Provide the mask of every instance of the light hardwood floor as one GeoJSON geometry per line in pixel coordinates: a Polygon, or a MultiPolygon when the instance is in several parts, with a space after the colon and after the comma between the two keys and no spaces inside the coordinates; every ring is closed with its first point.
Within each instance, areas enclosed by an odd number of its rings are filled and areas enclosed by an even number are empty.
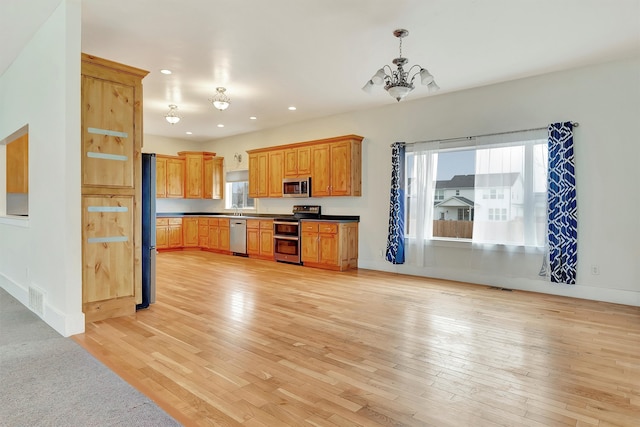
{"type": "Polygon", "coordinates": [[[157,304],[134,315],[87,324],[86,333],[75,336],[76,341],[185,425],[224,426],[640,426],[640,308],[517,291],[496,290],[489,287],[363,270],[338,273],[285,264],[193,251],[158,254],[157,304]]]}

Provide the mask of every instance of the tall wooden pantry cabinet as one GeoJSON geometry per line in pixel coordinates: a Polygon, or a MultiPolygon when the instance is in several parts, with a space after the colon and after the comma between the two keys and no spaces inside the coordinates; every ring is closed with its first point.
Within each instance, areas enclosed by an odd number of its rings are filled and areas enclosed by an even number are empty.
{"type": "Polygon", "coordinates": [[[141,186],[142,106],[142,79],[147,75],[146,71],[82,53],[81,103],[82,151],[81,169],[82,173],[82,215],[83,309],[86,323],[135,313],[135,305],[141,301],[141,186]]]}

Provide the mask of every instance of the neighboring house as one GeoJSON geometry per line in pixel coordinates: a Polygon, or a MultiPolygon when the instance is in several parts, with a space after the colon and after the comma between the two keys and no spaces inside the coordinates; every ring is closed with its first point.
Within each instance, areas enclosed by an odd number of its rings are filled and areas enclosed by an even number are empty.
{"type": "Polygon", "coordinates": [[[476,206],[475,219],[482,221],[509,221],[523,217],[524,192],[523,181],[521,174],[517,172],[512,173],[507,173],[481,174],[476,176],[476,192],[482,199],[477,201],[476,206]]]}
{"type": "Polygon", "coordinates": [[[474,216],[475,182],[475,175],[471,174],[469,175],[456,175],[449,180],[440,180],[436,182],[436,187],[434,199],[434,219],[439,220],[473,220],[474,216]]]}
{"type": "Polygon", "coordinates": [[[471,221],[475,219],[485,221],[509,221],[523,216],[524,195],[523,182],[520,172],[507,173],[456,175],[451,180],[440,180],[436,182],[436,188],[434,200],[434,219],[441,220],[452,220],[471,221]]]}

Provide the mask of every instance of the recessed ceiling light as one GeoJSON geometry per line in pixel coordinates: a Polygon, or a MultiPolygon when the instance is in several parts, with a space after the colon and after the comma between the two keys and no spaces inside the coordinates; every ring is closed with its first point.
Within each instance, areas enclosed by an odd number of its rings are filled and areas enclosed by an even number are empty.
{"type": "Polygon", "coordinates": [[[172,74],[172,71],[167,69],[162,69],[159,71],[163,74],[168,75],[172,74]]]}
{"type": "Polygon", "coordinates": [[[191,135],[194,134],[190,131],[187,131],[186,133],[187,135],[191,135]]]}
{"type": "Polygon", "coordinates": [[[291,111],[295,111],[296,109],[296,107],[295,106],[291,106],[287,108],[291,111]]]}
{"type": "Polygon", "coordinates": [[[224,127],[224,124],[218,124],[217,127],[222,128],[224,127]]]}
{"type": "Polygon", "coordinates": [[[255,116],[250,116],[249,119],[252,120],[257,120],[257,117],[255,116]]]}

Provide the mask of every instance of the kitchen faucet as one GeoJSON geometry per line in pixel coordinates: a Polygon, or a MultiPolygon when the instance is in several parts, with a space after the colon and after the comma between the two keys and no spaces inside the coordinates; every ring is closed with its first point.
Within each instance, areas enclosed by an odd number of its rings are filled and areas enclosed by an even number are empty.
{"type": "Polygon", "coordinates": [[[237,204],[233,204],[232,207],[234,210],[233,216],[241,216],[240,208],[239,208],[237,204]]]}

